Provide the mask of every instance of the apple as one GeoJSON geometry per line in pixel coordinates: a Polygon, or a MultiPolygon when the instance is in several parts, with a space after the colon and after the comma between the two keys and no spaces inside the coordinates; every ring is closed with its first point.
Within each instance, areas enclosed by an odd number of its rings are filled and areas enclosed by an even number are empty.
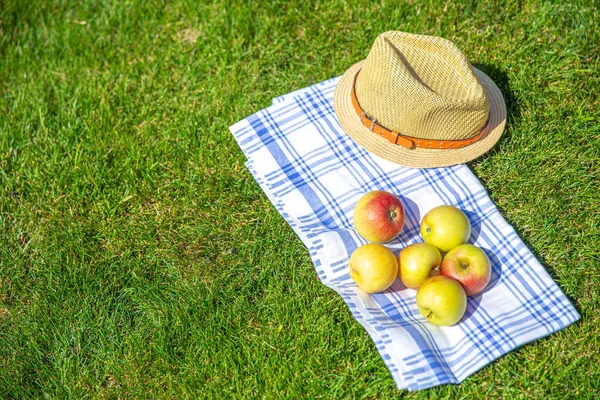
{"type": "Polygon", "coordinates": [[[443,205],[434,208],[427,213],[422,219],[420,228],[420,232],[425,242],[435,245],[441,252],[447,252],[456,247],[467,242],[471,233],[471,226],[468,218],[461,210],[453,206],[447,205],[443,205]]]}
{"type": "Polygon", "coordinates": [[[489,258],[483,250],[476,246],[469,244],[464,244],[456,247],[446,254],[441,265],[441,274],[453,278],[462,284],[467,295],[470,296],[481,292],[488,284],[491,278],[491,264],[489,258]]]}
{"type": "Polygon", "coordinates": [[[412,289],[416,289],[423,284],[428,277],[431,276],[432,271],[438,271],[433,274],[439,274],[438,268],[442,261],[442,257],[439,251],[434,245],[426,243],[415,243],[403,249],[398,256],[399,266],[399,278],[405,286],[412,289]]]}
{"type": "Polygon", "coordinates": [[[397,275],[398,266],[396,258],[391,250],[380,244],[366,244],[356,249],[352,254],[349,261],[350,276],[362,290],[368,293],[374,293],[382,291],[390,287],[394,281],[397,275]]]}
{"type": "Polygon", "coordinates": [[[436,325],[445,326],[451,326],[457,323],[463,316],[466,310],[467,302],[467,297],[461,284],[452,278],[441,275],[438,275],[427,279],[419,288],[416,295],[416,304],[421,314],[430,322],[436,325]]]}
{"type": "Polygon", "coordinates": [[[358,233],[369,242],[382,243],[389,241],[397,236],[402,230],[404,223],[404,209],[402,203],[399,198],[391,193],[384,191],[372,191],[362,196],[358,201],[354,209],[354,224],[358,233]]]}

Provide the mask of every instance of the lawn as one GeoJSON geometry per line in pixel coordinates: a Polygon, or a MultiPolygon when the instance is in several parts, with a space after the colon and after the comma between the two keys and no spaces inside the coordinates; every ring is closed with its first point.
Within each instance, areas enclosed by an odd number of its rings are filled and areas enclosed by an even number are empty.
{"type": "Polygon", "coordinates": [[[600,51],[599,4],[594,1],[420,2],[312,1],[49,1],[5,0],[0,2],[0,398],[441,398],[597,398],[600,391],[600,256],[600,51]],[[581,320],[567,329],[513,351],[462,382],[413,393],[398,390],[366,331],[354,320],[341,298],[320,283],[305,247],[267,199],[244,165],[245,158],[227,127],[270,104],[271,98],[341,74],[355,62],[365,57],[378,33],[391,29],[440,36],[453,40],[469,59],[497,82],[508,102],[508,127],[494,150],[469,164],[507,220],[512,224],[581,314],[581,320]]]}

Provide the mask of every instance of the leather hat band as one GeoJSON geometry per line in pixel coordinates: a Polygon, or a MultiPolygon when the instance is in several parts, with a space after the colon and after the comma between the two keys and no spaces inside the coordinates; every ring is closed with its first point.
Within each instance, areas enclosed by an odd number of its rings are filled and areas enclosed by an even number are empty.
{"type": "Polygon", "coordinates": [[[466,139],[454,140],[438,140],[417,138],[401,134],[395,130],[391,130],[378,123],[376,119],[365,112],[360,105],[356,97],[355,87],[356,79],[360,71],[358,71],[354,78],[351,93],[352,104],[354,109],[362,124],[371,131],[393,143],[409,149],[418,148],[441,149],[453,149],[465,147],[481,139],[484,135],[489,119],[486,122],[478,134],[466,139]]]}

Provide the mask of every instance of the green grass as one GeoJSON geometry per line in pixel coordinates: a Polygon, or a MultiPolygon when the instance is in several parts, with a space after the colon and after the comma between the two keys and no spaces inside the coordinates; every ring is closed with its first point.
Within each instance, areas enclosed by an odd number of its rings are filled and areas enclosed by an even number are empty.
{"type": "Polygon", "coordinates": [[[5,0],[0,3],[0,398],[317,398],[596,398],[600,390],[600,266],[600,102],[600,14],[597,2],[510,1],[506,2],[360,2],[142,1],[47,1],[5,0]],[[455,41],[471,61],[497,80],[509,104],[507,132],[493,151],[470,164],[502,212],[542,262],[583,316],[576,325],[503,356],[462,383],[413,393],[399,391],[366,332],[356,323],[341,299],[319,282],[305,247],[273,207],[243,165],[245,159],[228,130],[228,126],[268,105],[273,97],[341,74],[353,63],[365,57],[378,33],[392,29],[442,36],[455,41]]]}

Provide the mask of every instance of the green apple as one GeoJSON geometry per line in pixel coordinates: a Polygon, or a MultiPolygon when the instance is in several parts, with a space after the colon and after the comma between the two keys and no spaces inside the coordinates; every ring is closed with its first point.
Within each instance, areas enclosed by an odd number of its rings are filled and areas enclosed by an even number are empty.
{"type": "Polygon", "coordinates": [[[442,261],[442,257],[439,251],[434,245],[426,243],[416,243],[404,248],[400,253],[398,258],[399,264],[399,277],[405,286],[412,289],[416,289],[423,284],[428,277],[431,276],[432,271],[437,271],[442,261]]]}
{"type": "Polygon", "coordinates": [[[438,275],[427,279],[419,288],[416,295],[416,303],[420,312],[427,320],[436,325],[447,326],[451,326],[457,323],[463,316],[466,310],[467,302],[467,297],[461,284],[453,279],[442,275],[438,275]]]}
{"type": "Polygon", "coordinates": [[[397,236],[402,230],[404,223],[404,209],[402,203],[398,197],[391,193],[379,190],[367,193],[360,198],[355,207],[353,214],[355,228],[360,235],[370,242],[379,243],[383,243],[389,241],[397,236]]]}
{"type": "Polygon", "coordinates": [[[471,233],[471,227],[468,217],[459,209],[449,205],[443,205],[434,208],[427,213],[422,219],[420,229],[421,235],[426,243],[434,244],[441,252],[448,252],[453,248],[467,242],[471,233]]]}
{"type": "Polygon", "coordinates": [[[468,297],[480,292],[487,286],[491,278],[491,264],[489,259],[484,251],[478,247],[470,244],[464,244],[456,247],[446,254],[441,265],[441,274],[453,278],[462,284],[468,297]]]}
{"type": "Polygon", "coordinates": [[[382,291],[390,287],[396,278],[397,274],[398,266],[396,258],[391,250],[380,244],[366,244],[356,249],[352,254],[349,261],[350,276],[362,290],[368,293],[374,293],[382,291]]]}

